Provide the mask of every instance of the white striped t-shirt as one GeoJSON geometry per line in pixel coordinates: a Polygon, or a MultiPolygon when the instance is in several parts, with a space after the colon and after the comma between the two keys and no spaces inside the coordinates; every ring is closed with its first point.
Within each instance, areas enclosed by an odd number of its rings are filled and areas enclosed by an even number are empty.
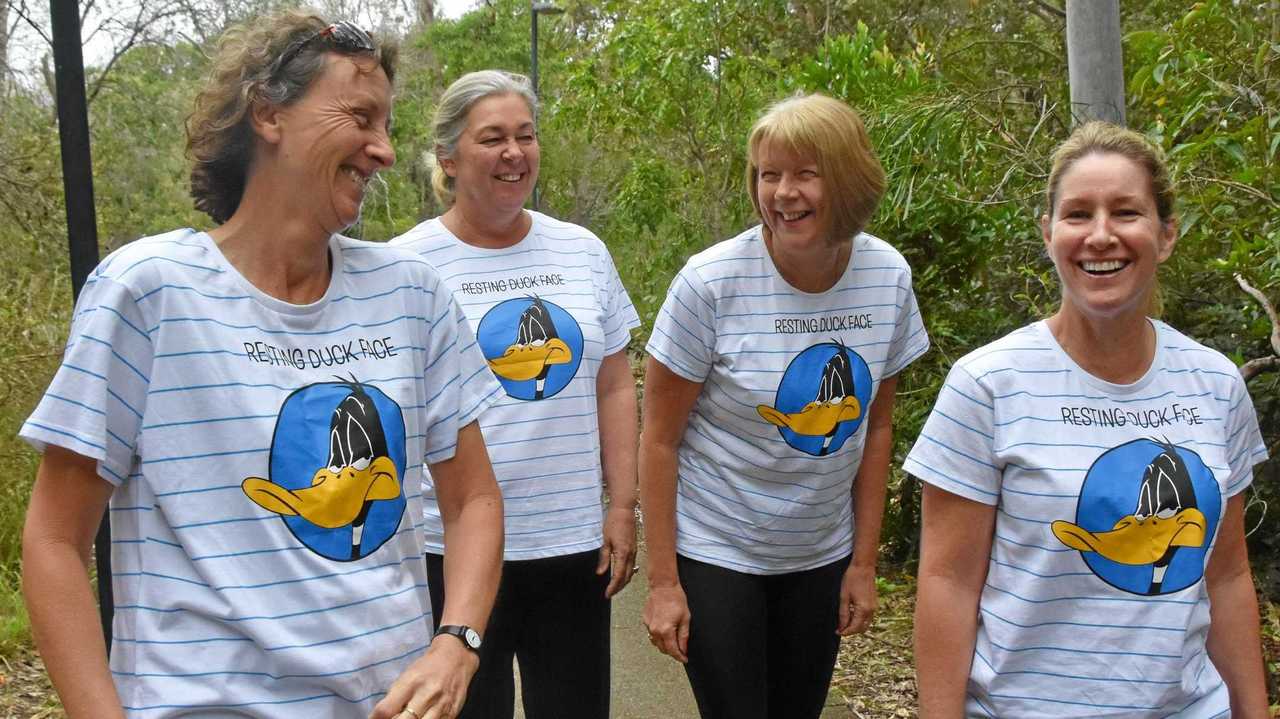
{"type": "Polygon", "coordinates": [[[777,271],[756,227],[693,256],[674,280],[656,320],[646,351],[676,374],[703,385],[678,451],[677,551],[687,557],[737,571],[756,574],[779,574],[822,566],[851,553],[853,540],[852,483],[861,460],[866,434],[864,421],[882,378],[894,376],[927,350],[929,343],[912,290],[910,269],[901,254],[882,240],[863,233],[854,238],[848,267],[835,285],[823,293],[806,293],[793,288],[777,271]]]}
{"type": "Polygon", "coordinates": [[[398,676],[430,642],[430,607],[418,525],[422,463],[452,458],[459,429],[474,420],[498,393],[465,319],[434,271],[412,252],[335,236],[331,239],[332,278],[326,294],[312,305],[291,305],[264,294],[242,277],[205,233],[182,230],[130,243],[106,258],[90,277],[78,302],[63,363],[20,435],[40,449],[52,443],[97,460],[98,474],[116,487],[110,503],[115,610],[110,667],[123,704],[131,716],[366,717],[398,676]]]}
{"type": "MultiPolygon", "coordinates": [[[[488,249],[471,246],[456,238],[437,217],[419,225],[392,242],[411,250],[436,267],[477,334],[481,348],[506,392],[499,402],[481,417],[481,426],[505,502],[506,560],[528,560],[594,550],[602,545],[602,477],[597,399],[597,376],[602,358],[624,350],[639,319],[604,243],[587,229],[531,211],[532,224],[527,236],[508,248],[488,249]]],[[[433,553],[444,552],[442,524],[429,473],[423,488],[426,550],[433,553]]]]}
{"type": "Polygon", "coordinates": [[[1227,500],[1252,482],[1252,466],[1267,457],[1249,395],[1235,366],[1219,353],[1201,345],[1156,320],[1157,351],[1149,372],[1133,385],[1114,385],[1087,374],[1061,348],[1044,322],[1029,325],[963,357],[952,369],[904,469],[949,493],[997,507],[987,579],[980,599],[976,645],[968,687],[968,717],[1220,717],[1229,714],[1228,691],[1204,649],[1209,626],[1209,597],[1202,577],[1227,500]]]}

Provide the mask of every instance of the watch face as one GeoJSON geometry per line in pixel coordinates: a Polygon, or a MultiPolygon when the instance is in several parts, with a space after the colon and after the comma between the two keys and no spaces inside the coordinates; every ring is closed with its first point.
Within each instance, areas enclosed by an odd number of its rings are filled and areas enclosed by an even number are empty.
{"type": "Polygon", "coordinates": [[[479,649],[481,645],[481,639],[477,632],[472,629],[468,628],[465,629],[463,637],[468,645],[473,649],[479,649]]]}

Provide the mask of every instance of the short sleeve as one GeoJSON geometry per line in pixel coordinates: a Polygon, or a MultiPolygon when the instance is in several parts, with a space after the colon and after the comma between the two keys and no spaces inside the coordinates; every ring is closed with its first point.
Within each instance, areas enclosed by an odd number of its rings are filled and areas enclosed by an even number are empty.
{"type": "Polygon", "coordinates": [[[41,401],[19,431],[18,435],[42,452],[51,443],[98,461],[98,475],[115,486],[122,484],[131,472],[147,398],[154,348],[145,320],[128,287],[100,274],[100,268],[87,282],[77,302],[64,358],[41,401]]]}
{"type": "Polygon", "coordinates": [[[1227,496],[1233,496],[1247,487],[1253,480],[1252,467],[1266,460],[1268,455],[1266,447],[1261,435],[1256,415],[1250,395],[1242,378],[1237,377],[1233,382],[1231,401],[1227,416],[1226,459],[1231,472],[1226,487],[1227,496]]]}
{"type": "Polygon", "coordinates": [[[640,325],[639,316],[620,278],[615,265],[606,247],[601,242],[600,270],[604,276],[601,288],[601,300],[604,321],[603,328],[605,347],[604,355],[608,356],[625,349],[631,338],[630,331],[640,325]]]}
{"type": "Polygon", "coordinates": [[[990,391],[974,379],[962,365],[955,365],[951,370],[921,433],[904,464],[904,469],[921,480],[967,499],[994,506],[999,500],[1002,471],[994,452],[994,406],[990,391]]]}
{"type": "Polygon", "coordinates": [[[692,382],[705,382],[713,365],[716,339],[714,306],[707,288],[694,268],[687,264],[672,282],[665,300],[656,318],[646,351],[653,357],[675,373],[692,382]]]}
{"type": "Polygon", "coordinates": [[[427,305],[432,309],[426,324],[425,397],[424,419],[425,435],[425,460],[430,464],[450,459],[455,455],[458,433],[463,427],[478,419],[481,413],[499,398],[501,388],[490,370],[466,317],[446,287],[437,279],[431,287],[427,305]]]}
{"type": "Polygon", "coordinates": [[[908,365],[920,357],[928,350],[930,343],[913,290],[910,271],[902,272],[898,294],[898,306],[894,331],[890,344],[884,376],[889,377],[897,375],[908,365]]]}

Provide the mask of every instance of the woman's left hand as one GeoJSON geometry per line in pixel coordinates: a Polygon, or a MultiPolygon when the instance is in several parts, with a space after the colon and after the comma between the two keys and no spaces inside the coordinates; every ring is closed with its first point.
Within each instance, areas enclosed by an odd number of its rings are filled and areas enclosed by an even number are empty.
{"type": "Polygon", "coordinates": [[[605,592],[606,598],[610,598],[618,593],[629,583],[635,572],[636,550],[636,524],[634,508],[628,507],[615,507],[611,505],[607,511],[603,527],[603,544],[600,551],[596,574],[601,575],[611,570],[611,577],[605,592]]]}
{"type": "Polygon", "coordinates": [[[850,564],[843,576],[840,592],[838,617],[837,634],[845,636],[864,632],[868,629],[877,610],[878,600],[875,571],[874,567],[866,567],[850,564]]]}
{"type": "Polygon", "coordinates": [[[387,694],[375,707],[369,719],[455,719],[464,704],[470,682],[479,665],[479,658],[475,652],[467,648],[455,637],[443,635],[432,642],[426,653],[407,668],[392,684],[387,694]]]}

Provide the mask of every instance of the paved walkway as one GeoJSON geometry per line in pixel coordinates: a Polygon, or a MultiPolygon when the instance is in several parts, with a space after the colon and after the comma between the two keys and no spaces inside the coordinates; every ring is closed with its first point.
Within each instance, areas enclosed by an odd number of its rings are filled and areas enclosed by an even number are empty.
{"type": "MultiPolygon", "coordinates": [[[[642,544],[639,560],[641,568],[630,585],[614,599],[612,607],[612,690],[611,719],[698,719],[695,702],[682,666],[674,660],[658,652],[648,641],[647,633],[641,623],[641,615],[647,594],[644,550],[642,544]]],[[[839,719],[852,716],[834,694],[828,697],[828,706],[822,714],[822,719],[839,719]]],[[[525,719],[517,699],[516,719],[525,719]]]]}

